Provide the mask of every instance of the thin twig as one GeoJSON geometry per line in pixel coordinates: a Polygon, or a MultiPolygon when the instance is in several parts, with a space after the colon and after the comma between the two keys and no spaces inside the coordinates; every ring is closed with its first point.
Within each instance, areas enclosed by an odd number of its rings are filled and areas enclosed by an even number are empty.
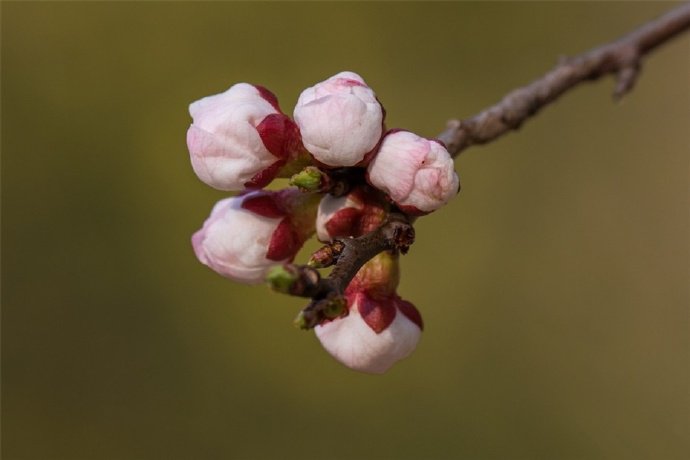
{"type": "Polygon", "coordinates": [[[617,81],[613,98],[619,99],[632,89],[640,72],[642,58],[657,47],[690,28],[690,3],[686,3],[668,12],[662,16],[642,26],[614,42],[600,46],[578,56],[568,59],[563,59],[553,70],[526,86],[516,89],[505,96],[500,102],[465,120],[449,120],[446,130],[437,137],[446,144],[450,153],[455,157],[470,146],[476,144],[484,144],[492,141],[509,131],[518,129],[524,122],[564,93],[582,82],[594,80],[606,75],[612,74],[616,75],[617,81]]]}

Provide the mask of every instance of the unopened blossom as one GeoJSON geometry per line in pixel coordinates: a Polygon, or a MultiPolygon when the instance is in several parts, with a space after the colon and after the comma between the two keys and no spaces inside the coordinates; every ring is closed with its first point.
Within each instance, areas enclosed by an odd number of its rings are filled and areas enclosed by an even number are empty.
{"type": "Polygon", "coordinates": [[[223,276],[243,283],[252,284],[263,282],[267,272],[274,265],[292,261],[304,242],[313,232],[315,204],[312,198],[304,196],[294,189],[288,189],[277,192],[256,191],[222,200],[217,203],[202,228],[192,236],[192,243],[197,258],[204,264],[223,276]]]}
{"type": "Polygon", "coordinates": [[[383,133],[383,125],[385,113],[374,92],[358,74],[351,72],[342,72],[305,90],[301,93],[294,111],[294,118],[300,130],[304,146],[316,160],[325,165],[334,167],[353,166],[363,162],[377,145],[383,133]]]}
{"type": "Polygon", "coordinates": [[[350,368],[361,372],[378,374],[386,372],[392,365],[410,355],[415,349],[421,335],[421,327],[407,316],[399,306],[404,305],[408,311],[415,307],[399,298],[369,299],[363,294],[354,299],[347,316],[326,323],[315,328],[316,335],[326,350],[341,363],[350,368]],[[366,315],[381,317],[386,314],[390,322],[385,329],[378,332],[366,321],[366,315]]]}
{"type": "Polygon", "coordinates": [[[357,187],[345,196],[337,197],[330,195],[325,195],[319,204],[316,222],[316,230],[318,239],[323,242],[329,242],[336,238],[355,237],[368,233],[376,229],[384,221],[387,211],[386,206],[371,189],[363,187],[357,187]]]}
{"type": "Polygon", "coordinates": [[[237,191],[247,188],[259,188],[267,185],[287,162],[297,156],[301,148],[298,131],[293,121],[281,112],[276,97],[265,88],[240,82],[223,93],[201,99],[191,104],[189,110],[194,122],[187,131],[187,143],[194,171],[202,181],[217,189],[237,191]]]}
{"type": "Polygon", "coordinates": [[[348,367],[361,372],[378,374],[386,372],[392,365],[410,355],[415,349],[420,338],[423,325],[421,316],[413,304],[402,299],[394,292],[398,282],[397,256],[386,253],[382,253],[370,261],[362,268],[346,291],[345,295],[348,306],[348,312],[346,316],[327,321],[315,328],[315,333],[325,349],[340,362],[348,367]]]}
{"type": "Polygon", "coordinates": [[[447,203],[459,191],[459,178],[455,172],[453,160],[446,148],[440,141],[427,139],[406,131],[392,131],[385,135],[376,155],[369,165],[367,171],[369,183],[386,193],[399,207],[408,213],[418,215],[432,212],[447,203]]]}

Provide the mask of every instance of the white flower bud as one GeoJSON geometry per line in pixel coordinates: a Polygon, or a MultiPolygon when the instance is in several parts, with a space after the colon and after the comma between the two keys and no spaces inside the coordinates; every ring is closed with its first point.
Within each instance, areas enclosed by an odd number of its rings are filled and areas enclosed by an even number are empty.
{"type": "Polygon", "coordinates": [[[367,174],[369,183],[387,194],[402,209],[411,214],[426,214],[441,207],[457,194],[459,187],[459,178],[455,172],[453,160],[447,150],[439,141],[426,139],[408,131],[392,131],[384,136],[380,148],[368,167],[367,174]]]}
{"type": "Polygon", "coordinates": [[[189,110],[194,121],[187,133],[187,142],[194,171],[201,180],[216,189],[240,191],[246,187],[255,188],[267,185],[287,161],[296,155],[295,149],[299,146],[299,134],[294,123],[281,113],[275,96],[264,88],[240,82],[223,93],[206,97],[191,104],[189,110]]]}
{"type": "Polygon", "coordinates": [[[280,201],[287,191],[277,192],[257,191],[222,200],[217,203],[202,228],[192,236],[192,244],[197,258],[204,264],[223,276],[243,283],[254,284],[263,282],[269,269],[274,266],[292,260],[314,228],[304,224],[309,219],[304,216],[290,215],[280,201]]]}
{"type": "Polygon", "coordinates": [[[342,72],[303,91],[300,96],[294,111],[294,118],[300,130],[304,147],[320,162],[331,167],[353,166],[365,160],[365,156],[375,148],[383,134],[384,111],[373,90],[369,88],[360,76],[352,72],[342,72]]]}
{"type": "Polygon", "coordinates": [[[335,358],[347,367],[361,372],[379,374],[386,372],[392,365],[411,354],[417,346],[422,330],[421,317],[412,304],[403,300],[396,296],[374,301],[363,293],[348,297],[351,301],[348,315],[315,327],[315,333],[325,349],[335,358]]]}

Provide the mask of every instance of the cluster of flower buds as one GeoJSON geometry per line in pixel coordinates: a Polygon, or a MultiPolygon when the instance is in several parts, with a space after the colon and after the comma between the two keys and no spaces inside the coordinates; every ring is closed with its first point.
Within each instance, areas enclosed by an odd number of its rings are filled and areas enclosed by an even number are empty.
{"type": "MultiPolygon", "coordinates": [[[[385,130],[385,111],[371,88],[354,72],[342,72],[303,91],[294,110],[293,121],[281,111],[276,96],[261,86],[239,83],[224,92],[192,103],[189,109],[193,122],[186,134],[193,170],[203,182],[217,189],[241,193],[217,203],[202,228],[193,235],[192,242],[197,258],[219,274],[240,282],[253,284],[263,282],[275,267],[292,262],[305,241],[315,233],[320,241],[326,243],[369,234],[383,224],[391,212],[401,212],[411,216],[428,214],[444,205],[458,192],[459,182],[451,156],[441,142],[424,138],[404,130],[385,130]],[[275,179],[289,177],[295,186],[277,191],[261,190],[275,179]]],[[[414,350],[422,330],[421,316],[414,306],[396,294],[399,277],[398,253],[386,250],[365,263],[341,295],[343,307],[316,325],[315,331],[324,348],[346,366],[363,372],[381,373],[414,350]]]]}

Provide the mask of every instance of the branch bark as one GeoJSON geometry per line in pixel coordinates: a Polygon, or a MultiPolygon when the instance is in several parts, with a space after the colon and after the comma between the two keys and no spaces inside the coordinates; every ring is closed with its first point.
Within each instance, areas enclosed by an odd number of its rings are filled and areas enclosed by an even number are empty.
{"type": "Polygon", "coordinates": [[[488,143],[512,130],[516,130],[528,119],[566,92],[582,82],[596,80],[603,76],[611,74],[615,75],[617,80],[614,92],[614,98],[619,99],[632,89],[640,72],[642,59],[647,54],[676,36],[690,28],[690,3],[686,3],[672,10],[611,43],[600,46],[575,57],[562,60],[555,68],[540,78],[525,86],[510,92],[500,102],[465,120],[450,120],[445,130],[437,138],[445,143],[452,156],[456,157],[471,145],[488,143]]]}
{"type": "Polygon", "coordinates": [[[291,295],[312,298],[311,302],[298,316],[298,326],[304,329],[309,329],[332,317],[334,306],[340,302],[347,286],[364,264],[383,251],[398,251],[404,254],[414,241],[415,233],[409,218],[402,213],[391,213],[383,224],[373,231],[360,237],[336,240],[315,253],[312,259],[320,262],[319,267],[335,265],[328,278],[322,278],[316,269],[308,265],[285,265],[285,269],[291,272],[291,285],[288,293],[291,295]],[[322,263],[325,259],[329,262],[322,263]]]}

